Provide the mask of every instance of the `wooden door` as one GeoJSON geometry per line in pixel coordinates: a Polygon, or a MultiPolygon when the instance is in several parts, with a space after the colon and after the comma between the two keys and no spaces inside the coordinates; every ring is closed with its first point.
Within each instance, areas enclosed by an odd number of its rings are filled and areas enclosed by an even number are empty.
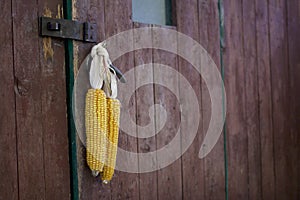
{"type": "MultiPolygon", "coordinates": [[[[159,63],[167,65],[179,72],[188,79],[194,90],[199,102],[202,102],[202,107],[201,121],[197,136],[187,152],[168,167],[154,172],[137,174],[116,171],[112,181],[107,185],[102,184],[99,178],[94,178],[86,165],[85,156],[85,146],[77,139],[78,182],[80,199],[209,199],[221,199],[225,196],[224,173],[223,136],[220,139],[213,151],[206,159],[200,160],[198,156],[199,149],[204,137],[204,133],[208,127],[210,111],[210,101],[207,89],[200,76],[192,66],[185,60],[172,53],[161,50],[151,49],[143,49],[124,54],[113,63],[125,73],[136,66],[151,63],[159,63]]],[[[158,124],[160,113],[150,116],[148,110],[153,104],[159,104],[165,107],[168,117],[165,127],[154,137],[143,139],[133,137],[121,131],[118,146],[129,151],[145,153],[159,149],[172,140],[180,125],[180,102],[172,92],[166,88],[156,84],[144,86],[136,90],[132,97],[129,105],[122,105],[122,109],[130,111],[132,120],[138,125],[144,126],[149,123],[149,118],[153,117],[158,124]]],[[[165,26],[165,28],[179,31],[191,37],[202,44],[209,52],[219,67],[220,60],[219,31],[219,23],[217,1],[205,2],[199,4],[197,0],[187,1],[173,1],[173,26],[165,26]]],[[[120,32],[141,27],[148,27],[151,35],[151,27],[156,27],[157,25],[139,23],[132,20],[132,0],[110,1],[103,0],[81,1],[77,0],[74,4],[73,17],[77,20],[94,22],[98,24],[98,36],[100,42],[120,32]]],[[[92,45],[74,42],[75,72],[90,50],[92,45]]],[[[146,78],[136,71],[135,78],[136,85],[143,79],[163,79],[159,70],[152,68],[146,78]]],[[[170,79],[172,85],[177,85],[175,90],[179,93],[186,88],[181,88],[178,79],[170,79]]],[[[157,42],[154,35],[151,42],[157,42]]],[[[138,127],[135,135],[140,135],[138,127]]],[[[169,37],[165,31],[165,37],[169,37]]],[[[153,130],[157,129],[154,125],[153,130]]],[[[181,134],[184,134],[184,129],[181,134]]]]}
{"type": "MultiPolygon", "coordinates": [[[[197,156],[209,123],[211,113],[209,93],[205,83],[186,60],[164,51],[149,49],[134,51],[119,58],[114,64],[124,72],[140,64],[155,62],[169,65],[187,78],[191,84],[201,104],[201,122],[196,139],[184,155],[171,165],[158,171],[144,174],[136,174],[117,172],[110,185],[102,185],[100,181],[92,177],[84,161],[84,147],[78,144],[79,176],[79,196],[83,199],[273,199],[297,199],[298,195],[297,186],[299,163],[299,152],[299,96],[296,91],[299,90],[299,59],[296,55],[299,50],[299,13],[299,1],[271,0],[267,2],[261,1],[240,1],[216,0],[190,0],[184,1],[176,0],[172,15],[176,16],[174,26],[168,28],[182,32],[199,42],[210,54],[222,73],[224,79],[227,96],[227,110],[225,131],[212,151],[205,159],[200,160],[197,156]],[[224,19],[225,28],[221,23],[224,19]],[[220,48],[220,38],[223,42],[220,48]]],[[[161,147],[170,141],[179,122],[178,114],[180,101],[177,101],[167,89],[156,85],[140,87],[133,96],[130,105],[124,105],[132,114],[131,118],[139,125],[147,124],[149,120],[148,108],[156,102],[166,107],[170,122],[157,136],[145,139],[138,139],[121,132],[119,146],[133,152],[149,152],[161,147]]],[[[122,31],[140,27],[153,27],[154,25],[132,22],[132,0],[92,0],[88,2],[77,0],[74,5],[74,18],[84,21],[95,21],[98,25],[99,42],[122,31]]],[[[75,60],[77,68],[92,47],[78,42],[75,46],[75,60]]],[[[161,78],[159,71],[153,70],[148,77],[161,78]]],[[[135,83],[145,78],[136,73],[135,83]]],[[[179,81],[178,88],[179,94],[183,89],[179,81]]],[[[157,112],[154,119],[159,120],[157,112]]],[[[135,134],[139,135],[139,128],[135,134]]]]}
{"type": "Polygon", "coordinates": [[[56,18],[62,18],[62,0],[41,0],[35,1],[29,0],[5,0],[0,3],[1,12],[0,55],[1,66],[0,71],[0,163],[0,199],[70,199],[70,178],[68,137],[66,103],[66,86],[64,41],[59,39],[43,38],[39,37],[38,24],[38,17],[43,15],[56,18]]]}

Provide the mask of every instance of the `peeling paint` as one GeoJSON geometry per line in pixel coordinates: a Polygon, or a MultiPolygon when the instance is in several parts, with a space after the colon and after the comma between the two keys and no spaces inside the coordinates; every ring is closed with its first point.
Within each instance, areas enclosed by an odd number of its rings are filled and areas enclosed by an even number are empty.
{"type": "MultiPolygon", "coordinates": [[[[74,69],[73,67],[74,72],[74,76],[76,77],[78,73],[79,65],[79,43],[75,41],[73,41],[73,61],[74,69]]],[[[73,0],[75,1],[72,1],[72,13],[73,19],[78,19],[78,14],[76,4],[77,4],[77,0],[73,0]]]]}
{"type": "Polygon", "coordinates": [[[50,37],[47,37],[43,38],[43,45],[44,59],[46,60],[50,59],[52,60],[54,55],[54,51],[52,47],[52,41],[50,37]]]}
{"type": "MultiPolygon", "coordinates": [[[[44,37],[43,40],[43,49],[44,59],[47,60],[52,60],[54,55],[54,51],[52,45],[52,41],[51,37],[44,37]]],[[[63,6],[60,4],[58,4],[57,7],[57,15],[54,17],[58,18],[62,18],[63,16],[63,6]]],[[[49,8],[45,8],[44,12],[44,16],[47,17],[52,17],[52,13],[50,9],[49,8]]]]}
{"type": "MultiPolygon", "coordinates": [[[[79,64],[79,46],[78,42],[74,41],[73,42],[73,56],[74,72],[74,76],[76,77],[78,73],[79,67],[80,67],[79,64]]],[[[78,19],[78,14],[76,4],[77,4],[77,0],[73,0],[75,1],[72,1],[72,13],[73,19],[78,19]]]]}
{"type": "Polygon", "coordinates": [[[63,18],[63,6],[60,5],[62,4],[58,4],[57,7],[57,13],[56,18],[60,18],[58,19],[63,18]]]}
{"type": "MultiPolygon", "coordinates": [[[[73,68],[74,72],[74,77],[76,77],[78,73],[79,65],[79,46],[78,42],[74,41],[73,42],[73,60],[74,70],[73,68]]],[[[76,4],[77,4],[77,0],[73,0],[75,1],[72,1],[72,13],[73,19],[77,19],[78,15],[76,4]]]]}
{"type": "MultiPolygon", "coordinates": [[[[54,51],[52,47],[52,39],[49,37],[44,37],[43,40],[43,47],[44,59],[46,60],[50,59],[52,60],[54,55],[54,51]]],[[[52,17],[52,13],[50,9],[49,8],[45,8],[44,15],[46,17],[52,17]]]]}
{"type": "Polygon", "coordinates": [[[52,13],[50,9],[49,8],[45,8],[44,15],[46,17],[52,17],[52,13]]]}
{"type": "Polygon", "coordinates": [[[77,0],[73,0],[72,3],[72,13],[73,19],[77,19],[78,15],[76,7],[77,0]]]}
{"type": "Polygon", "coordinates": [[[74,76],[76,77],[78,73],[79,65],[79,53],[78,55],[79,51],[79,46],[77,42],[73,42],[73,50],[74,48],[73,52],[74,66],[74,76]]]}

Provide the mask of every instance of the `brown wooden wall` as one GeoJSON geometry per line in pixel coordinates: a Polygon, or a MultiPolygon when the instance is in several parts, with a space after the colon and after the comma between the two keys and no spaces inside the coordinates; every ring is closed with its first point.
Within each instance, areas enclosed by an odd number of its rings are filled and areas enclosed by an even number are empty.
{"type": "MultiPolygon", "coordinates": [[[[235,1],[224,0],[225,24],[225,45],[223,52],[225,75],[225,87],[227,94],[227,116],[226,131],[228,170],[228,199],[299,199],[299,124],[299,100],[300,85],[297,79],[299,75],[300,60],[297,54],[300,49],[300,44],[297,35],[300,35],[300,4],[297,0],[287,1],[280,0],[260,1],[235,1]]],[[[112,182],[107,187],[92,178],[83,160],[84,150],[79,151],[79,158],[82,162],[79,171],[79,183],[80,196],[85,199],[225,199],[224,139],[222,135],[213,151],[203,161],[197,157],[210,117],[210,98],[205,83],[192,67],[184,60],[164,51],[146,49],[129,53],[117,60],[116,64],[125,72],[135,66],[146,63],[156,62],[169,65],[186,77],[192,85],[201,104],[201,121],[197,136],[192,145],[184,155],[170,166],[159,171],[143,174],[132,174],[117,172],[112,182]]],[[[178,128],[179,118],[179,101],[166,89],[156,85],[142,87],[136,91],[132,104],[124,107],[132,111],[132,118],[139,125],[147,124],[149,120],[148,108],[155,103],[163,104],[168,112],[168,122],[164,129],[155,137],[144,139],[137,139],[121,133],[120,146],[130,151],[147,152],[160,148],[172,138],[178,128]]],[[[173,15],[176,16],[176,26],[170,27],[192,37],[208,50],[215,62],[220,67],[220,36],[218,4],[217,0],[193,0],[181,1],[177,0],[173,15]]],[[[95,0],[88,2],[77,0],[74,6],[75,18],[82,20],[94,20],[100,26],[99,35],[102,40],[119,32],[133,28],[146,27],[150,25],[131,22],[131,0],[115,1],[95,0]]],[[[78,62],[79,64],[91,48],[79,43],[78,50],[78,62]]],[[[154,70],[149,76],[160,78],[160,72],[154,70]]],[[[143,78],[136,74],[136,82],[143,78]]],[[[178,91],[182,90],[179,83],[178,91]]],[[[154,117],[159,119],[159,114],[154,117]]]]}
{"type": "Polygon", "coordinates": [[[66,105],[66,95],[64,59],[64,42],[60,40],[43,39],[39,38],[38,25],[38,16],[45,15],[59,18],[62,17],[61,9],[62,5],[62,0],[26,0],[21,1],[16,0],[0,2],[1,31],[0,36],[0,60],[1,64],[0,71],[0,178],[0,199],[20,199],[24,200],[33,199],[70,199],[70,173],[68,153],[68,139],[66,105]]]}
{"type": "MultiPolygon", "coordinates": [[[[300,2],[296,0],[272,0],[266,1],[224,0],[225,40],[223,51],[225,88],[227,97],[226,136],[222,135],[211,153],[203,159],[198,158],[199,148],[207,130],[210,117],[210,100],[206,84],[191,65],[185,60],[165,51],[148,49],[131,52],[120,58],[114,63],[124,72],[140,64],[155,62],[169,65],[187,78],[193,87],[201,106],[201,120],[197,136],[193,143],[180,159],[162,170],[144,174],[117,172],[109,185],[103,185],[99,179],[92,177],[85,161],[85,150],[79,139],[77,142],[79,191],[80,199],[223,199],[226,195],[224,140],[226,138],[228,171],[228,199],[287,199],[295,200],[300,199],[299,125],[300,115],[300,38],[300,2]]],[[[70,173],[68,147],[64,54],[64,42],[59,39],[39,38],[38,33],[38,16],[62,17],[61,7],[62,0],[6,0],[0,2],[0,30],[0,129],[0,199],[70,199],[70,173]]],[[[136,152],[148,152],[162,147],[172,139],[178,128],[180,107],[180,103],[168,89],[156,85],[140,87],[132,98],[131,105],[123,105],[123,109],[130,109],[133,118],[139,126],[149,123],[148,108],[155,103],[163,105],[168,112],[167,124],[157,136],[145,139],[138,139],[120,132],[119,145],[124,149],[136,152]]],[[[176,26],[170,28],[188,35],[201,44],[210,54],[221,70],[219,14],[217,0],[174,0],[173,14],[176,18],[176,26]]],[[[99,42],[121,31],[150,25],[132,22],[131,0],[73,0],[73,15],[76,20],[96,22],[99,28],[98,36],[99,42]]],[[[74,41],[75,72],[93,45],[74,41]]],[[[149,77],[161,78],[159,70],[153,70],[149,77]]],[[[184,89],[177,80],[172,80],[178,87],[178,92],[184,89]]],[[[137,73],[134,81],[138,82],[142,77],[137,73]]],[[[159,113],[154,118],[159,121],[159,113]]]]}

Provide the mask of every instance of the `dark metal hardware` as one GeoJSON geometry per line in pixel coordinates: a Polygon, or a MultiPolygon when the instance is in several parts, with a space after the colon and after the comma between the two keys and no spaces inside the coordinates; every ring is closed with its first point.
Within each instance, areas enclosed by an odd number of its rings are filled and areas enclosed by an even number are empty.
{"type": "Polygon", "coordinates": [[[48,22],[47,25],[47,29],[51,31],[60,31],[60,26],[62,26],[58,23],[54,23],[48,22]]]}
{"type": "Polygon", "coordinates": [[[87,42],[91,42],[96,43],[97,41],[97,36],[96,32],[97,28],[96,24],[86,22],[84,23],[78,22],[78,21],[62,19],[56,19],[45,17],[40,17],[40,35],[43,36],[58,37],[56,38],[72,39],[87,42]]]}
{"type": "MultiPolygon", "coordinates": [[[[96,35],[97,28],[96,24],[92,23],[85,22],[83,23],[77,21],[71,20],[61,19],[57,19],[46,17],[40,17],[40,35],[43,36],[47,36],[68,39],[72,39],[87,42],[97,43],[97,33],[96,35]]],[[[124,83],[127,81],[122,73],[118,68],[111,64],[111,68],[115,71],[116,75],[121,82],[124,83]]]]}
{"type": "Polygon", "coordinates": [[[113,68],[113,69],[116,73],[116,75],[118,78],[122,83],[126,83],[126,81],[125,77],[121,71],[115,66],[112,64],[110,64],[111,68],[113,68]]]}

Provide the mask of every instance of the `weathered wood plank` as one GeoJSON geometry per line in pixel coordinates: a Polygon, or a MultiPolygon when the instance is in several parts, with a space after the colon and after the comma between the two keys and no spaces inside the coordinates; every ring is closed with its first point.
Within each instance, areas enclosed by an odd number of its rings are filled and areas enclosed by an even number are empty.
{"type": "Polygon", "coordinates": [[[248,137],[247,139],[248,145],[248,184],[249,190],[248,199],[256,199],[258,200],[262,198],[261,193],[261,167],[260,144],[259,115],[258,104],[258,89],[257,80],[258,76],[257,61],[256,34],[256,10],[254,1],[243,1],[242,10],[243,16],[243,39],[244,47],[243,51],[244,57],[244,65],[243,65],[245,76],[245,103],[246,129],[248,137]]]}
{"type": "MultiPolygon", "coordinates": [[[[82,1],[76,0],[78,1],[74,1],[73,12],[73,16],[74,20],[79,20],[77,21],[95,23],[97,24],[97,42],[101,42],[106,39],[105,38],[105,0],[100,0],[82,1]]],[[[80,65],[87,55],[89,52],[90,54],[91,47],[95,44],[89,43],[85,43],[73,41],[74,47],[74,70],[76,73],[80,66],[80,65]]]]}
{"type": "Polygon", "coordinates": [[[226,69],[225,74],[225,83],[227,102],[227,116],[226,121],[228,156],[229,198],[232,199],[248,199],[248,150],[247,152],[248,145],[248,141],[246,128],[245,109],[245,88],[244,62],[243,55],[243,32],[242,9],[241,1],[232,1],[224,0],[225,25],[226,37],[226,49],[224,53],[224,64],[226,69]]]}
{"type": "Polygon", "coordinates": [[[45,199],[45,182],[43,146],[43,140],[42,109],[41,97],[42,93],[41,70],[39,60],[39,39],[37,18],[38,8],[36,1],[31,0],[29,1],[12,1],[13,30],[14,44],[14,64],[16,84],[16,108],[17,130],[18,163],[19,185],[19,199],[45,199]]]}
{"type": "MultiPolygon", "coordinates": [[[[221,74],[220,57],[220,39],[219,20],[218,1],[214,0],[212,1],[202,1],[199,5],[199,24],[200,36],[199,41],[207,51],[212,58],[216,64],[221,74]]],[[[224,139],[222,134],[211,152],[205,157],[204,161],[205,169],[204,173],[205,179],[205,199],[223,199],[225,196],[224,156],[224,139]]],[[[211,102],[209,93],[207,89],[206,83],[202,80],[202,101],[203,123],[203,134],[206,134],[210,121],[211,111],[211,102]]],[[[205,65],[200,67],[206,67],[205,65]]]]}
{"type": "Polygon", "coordinates": [[[18,173],[17,169],[18,165],[17,160],[17,142],[15,121],[15,105],[14,82],[13,50],[12,17],[12,8],[11,1],[4,1],[0,3],[0,7],[1,11],[0,15],[2,22],[0,25],[1,30],[5,30],[0,32],[0,60],[1,64],[0,73],[0,114],[1,112],[0,119],[0,176],[2,177],[0,183],[0,199],[10,199],[14,200],[18,199],[18,173]]]}
{"type": "MultiPolygon", "coordinates": [[[[132,10],[132,5],[131,0],[113,1],[105,0],[105,17],[106,37],[109,37],[122,31],[128,30],[132,28],[133,24],[131,20],[132,10]]],[[[113,179],[111,182],[112,199],[139,199],[138,174],[116,171],[113,179]]],[[[122,131],[120,131],[119,142],[119,147],[132,152],[137,152],[137,139],[133,137],[122,131]]],[[[124,73],[134,67],[134,56],[133,52],[127,54],[116,60],[114,64],[124,73]]],[[[133,95],[132,101],[127,105],[122,104],[122,108],[121,112],[126,112],[128,111],[133,114],[131,116],[133,121],[136,122],[136,106],[134,93],[133,95]]],[[[128,43],[127,38],[124,38],[124,41],[118,41],[119,45],[126,42],[128,43]]],[[[121,102],[121,104],[123,99],[122,95],[118,95],[121,102]]],[[[136,132],[130,134],[136,135],[136,132]]]]}
{"type": "Polygon", "coordinates": [[[287,3],[288,42],[289,62],[289,66],[290,94],[290,112],[291,122],[290,133],[288,137],[288,153],[286,154],[289,159],[287,164],[289,167],[288,171],[289,179],[289,191],[291,199],[299,199],[300,197],[299,183],[300,177],[300,163],[299,159],[300,155],[300,135],[299,137],[300,129],[299,121],[300,117],[300,97],[299,93],[300,89],[300,82],[299,78],[300,72],[300,59],[299,55],[300,49],[300,37],[299,39],[300,31],[300,2],[296,0],[289,0],[291,1],[286,1],[287,3]]]}
{"type": "MultiPolygon", "coordinates": [[[[186,152],[182,156],[182,187],[183,199],[204,199],[205,192],[204,175],[204,160],[200,160],[198,157],[198,153],[204,136],[202,128],[202,121],[199,124],[198,133],[192,144],[186,152]]],[[[177,30],[189,36],[195,40],[199,42],[199,31],[206,29],[203,27],[198,27],[198,0],[191,0],[187,1],[176,1],[177,26],[177,30]]],[[[200,75],[194,68],[194,67],[185,60],[179,56],[178,61],[178,65],[179,71],[189,82],[193,88],[198,99],[198,103],[201,111],[201,82],[200,75]]],[[[184,103],[183,100],[185,96],[185,92],[186,88],[184,88],[183,84],[179,79],[180,104],[184,103]]],[[[178,40],[178,48],[183,48],[188,49],[191,47],[187,47],[182,43],[178,40]]],[[[188,133],[186,130],[181,130],[182,136],[184,140],[188,133]]],[[[191,120],[186,122],[191,124],[186,124],[185,127],[190,127],[192,123],[197,123],[191,120]]],[[[199,55],[194,55],[195,57],[199,57],[199,55]]],[[[200,113],[202,119],[202,113],[200,113]]]]}
{"type": "MultiPolygon", "coordinates": [[[[155,133],[155,124],[150,121],[155,119],[154,112],[150,112],[150,107],[154,105],[154,86],[151,84],[140,87],[140,88],[136,90],[136,112],[137,134],[138,137],[145,133],[141,127],[148,126],[147,133],[151,134],[155,133]]],[[[142,50],[136,50],[134,53],[134,66],[137,67],[144,64],[150,64],[150,66],[144,66],[144,68],[148,67],[147,70],[148,74],[144,74],[139,70],[135,70],[135,77],[136,85],[140,85],[141,81],[148,81],[149,83],[153,83],[153,68],[151,64],[152,62],[152,49],[144,49],[142,50]]],[[[139,173],[139,187],[140,199],[157,199],[157,173],[155,170],[154,172],[144,173],[139,173]]],[[[138,153],[146,153],[156,151],[156,136],[149,137],[147,138],[138,138],[138,153]]],[[[151,36],[152,32],[151,29],[151,25],[149,25],[138,23],[134,23],[134,28],[149,28],[145,31],[151,36]]],[[[134,30],[134,44],[140,44],[145,41],[134,30]]],[[[152,39],[148,41],[150,47],[152,44],[152,39]]],[[[139,156],[139,163],[143,162],[142,161],[139,156]]]]}
{"type": "Polygon", "coordinates": [[[291,118],[289,110],[290,99],[286,97],[290,96],[289,82],[288,55],[288,43],[286,14],[286,1],[280,0],[269,0],[269,16],[270,38],[270,45],[271,67],[272,100],[273,110],[273,120],[274,142],[275,168],[275,199],[293,199],[293,195],[291,191],[292,185],[291,180],[293,176],[290,163],[289,165],[290,158],[288,149],[290,144],[289,142],[290,130],[290,120],[291,118]]]}
{"type": "MultiPolygon", "coordinates": [[[[66,84],[65,67],[64,44],[63,40],[47,38],[43,38],[39,40],[40,50],[40,61],[41,95],[41,120],[43,136],[44,171],[45,177],[45,199],[70,199],[70,173],[69,158],[68,137],[66,101],[66,90],[64,86],[66,84]],[[53,55],[49,54],[46,54],[53,51],[53,55]]],[[[55,18],[63,18],[62,9],[63,0],[58,0],[49,2],[48,0],[39,0],[39,12],[55,18]]]]}
{"type": "MultiPolygon", "coordinates": [[[[159,68],[154,68],[154,81],[162,80],[169,81],[173,85],[176,90],[174,94],[166,88],[156,84],[154,90],[155,104],[161,104],[165,109],[167,114],[167,118],[166,123],[161,131],[157,133],[156,140],[157,149],[164,148],[167,147],[163,147],[170,142],[176,134],[179,128],[180,120],[180,110],[177,97],[179,94],[178,81],[178,77],[172,77],[162,76],[167,74],[162,74],[159,68]]],[[[181,159],[177,159],[177,160],[167,167],[163,168],[158,171],[158,199],[182,199],[181,159]]],[[[178,71],[177,55],[173,54],[161,50],[153,49],[153,62],[166,65],[171,67],[175,70],[178,71]]],[[[153,32],[153,43],[166,44],[164,45],[176,44],[177,38],[171,38],[167,31],[163,32],[162,35],[158,35],[154,30],[153,32]]],[[[156,132],[163,118],[164,113],[163,112],[156,112],[156,132]]],[[[159,159],[167,159],[158,157],[158,165],[162,161],[159,159]]],[[[174,155],[168,155],[170,159],[174,155]]],[[[180,148],[180,144],[178,144],[178,148],[180,148]]]]}
{"type": "Polygon", "coordinates": [[[262,199],[275,199],[275,181],[274,166],[273,141],[272,118],[272,104],[271,77],[270,70],[271,72],[270,59],[270,53],[269,32],[268,21],[269,17],[268,8],[268,2],[264,1],[256,0],[256,32],[257,58],[258,80],[259,106],[259,128],[261,144],[260,148],[261,160],[261,180],[262,188],[261,193],[262,199]]]}
{"type": "MultiPolygon", "coordinates": [[[[106,185],[102,184],[100,177],[96,178],[92,176],[91,172],[86,162],[86,150],[84,145],[81,140],[77,136],[77,151],[78,173],[79,191],[79,195],[81,199],[111,199],[111,191],[110,184],[106,185]]],[[[96,23],[98,28],[97,36],[98,42],[105,40],[105,15],[104,11],[105,7],[105,0],[93,0],[91,1],[75,1],[73,9],[73,18],[80,21],[87,21],[92,23],[96,23]]],[[[85,58],[90,52],[91,48],[94,44],[85,43],[79,42],[74,42],[74,71],[77,72],[81,64],[85,58]]]]}

